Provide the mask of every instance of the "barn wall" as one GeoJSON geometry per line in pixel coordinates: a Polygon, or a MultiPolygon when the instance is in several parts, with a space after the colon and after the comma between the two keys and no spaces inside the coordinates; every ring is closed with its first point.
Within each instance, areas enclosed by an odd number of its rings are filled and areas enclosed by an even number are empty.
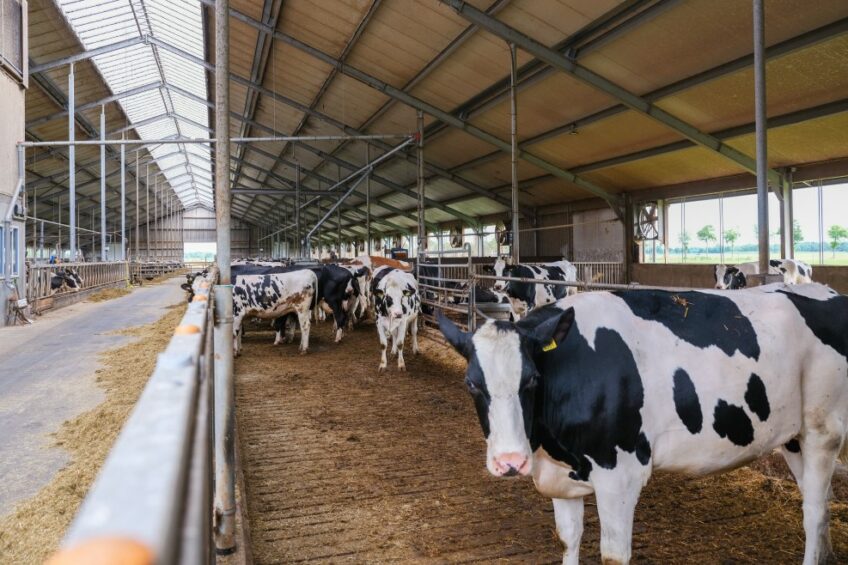
{"type": "MultiPolygon", "coordinates": [[[[3,110],[0,114],[0,170],[4,174],[0,174],[0,219],[5,219],[18,178],[18,171],[16,142],[24,139],[25,117],[25,90],[18,82],[0,68],[0,98],[3,110]]],[[[13,277],[20,297],[25,295],[24,267],[23,263],[25,255],[25,226],[23,222],[13,221],[10,227],[18,229],[18,244],[17,255],[19,259],[19,276],[13,277]]],[[[0,303],[4,308],[11,293],[5,284],[0,284],[0,303]]],[[[5,325],[5,316],[0,316],[0,326],[5,325]]],[[[0,280],[4,274],[0,272],[0,280]]]]}
{"type": "Polygon", "coordinates": [[[573,244],[574,248],[573,257],[574,261],[603,261],[620,262],[624,260],[624,236],[623,225],[617,220],[614,212],[609,208],[597,210],[573,212],[573,244]]]}

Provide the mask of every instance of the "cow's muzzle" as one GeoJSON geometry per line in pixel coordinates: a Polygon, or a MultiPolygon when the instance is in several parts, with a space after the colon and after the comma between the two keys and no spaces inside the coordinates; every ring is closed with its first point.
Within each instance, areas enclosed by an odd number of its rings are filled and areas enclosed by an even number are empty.
{"type": "Polygon", "coordinates": [[[492,459],[492,469],[496,476],[505,477],[510,477],[520,475],[528,475],[531,470],[530,457],[519,453],[506,453],[495,457],[492,459]]]}

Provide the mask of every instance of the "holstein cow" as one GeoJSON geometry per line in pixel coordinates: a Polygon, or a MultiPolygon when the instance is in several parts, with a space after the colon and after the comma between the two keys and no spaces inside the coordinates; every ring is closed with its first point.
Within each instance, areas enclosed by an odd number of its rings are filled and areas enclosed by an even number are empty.
{"type": "Polygon", "coordinates": [[[567,548],[563,563],[576,565],[583,526],[583,497],[594,492],[601,525],[601,552],[604,563],[627,563],[630,559],[634,510],[641,490],[655,470],[701,475],[732,470],[780,447],[802,490],[806,540],[804,564],[821,563],[829,553],[827,496],[836,461],[848,459],[848,298],[818,284],[795,286],[772,284],[732,293],[712,290],[674,293],[654,290],[581,293],[535,311],[519,323],[488,321],[473,333],[464,333],[443,316],[439,326],[449,342],[468,360],[466,378],[487,443],[486,467],[494,476],[532,475],[538,491],[553,499],[557,531],[567,548]]]}
{"type": "Polygon", "coordinates": [[[70,267],[66,267],[51,273],[50,290],[51,295],[57,293],[61,290],[67,289],[74,292],[79,292],[82,288],[84,282],[76,270],[70,267]]]}
{"type": "MultiPolygon", "coordinates": [[[[731,266],[720,264],[715,267],[715,288],[720,289],[734,290],[747,287],[748,277],[759,273],[759,264],[755,261],[731,266]]],[[[783,276],[785,284],[802,284],[812,282],[812,268],[804,262],[793,259],[782,259],[778,260],[770,260],[768,274],[783,276]]]]}
{"type": "Polygon", "coordinates": [[[374,272],[371,291],[375,303],[376,323],[381,345],[381,360],[378,371],[386,370],[387,364],[387,340],[389,336],[392,340],[392,355],[397,354],[397,365],[399,370],[404,371],[406,366],[403,357],[403,350],[407,329],[409,329],[412,339],[413,354],[418,354],[419,350],[417,338],[417,322],[420,305],[417,282],[412,274],[387,266],[377,267],[374,272]]]}
{"type": "Polygon", "coordinates": [[[318,292],[318,277],[309,269],[283,273],[248,275],[241,275],[234,277],[233,294],[233,314],[234,352],[237,356],[241,351],[242,325],[245,317],[252,316],[267,319],[277,319],[292,313],[297,316],[301,332],[301,338],[299,350],[302,354],[308,351],[311,310],[314,305],[318,292]]]}
{"type": "MultiPolygon", "coordinates": [[[[552,303],[565,296],[576,293],[576,288],[557,285],[536,284],[507,281],[496,281],[493,286],[493,292],[506,294],[509,299],[512,310],[513,318],[519,319],[535,308],[552,303]]],[[[542,265],[509,265],[504,258],[499,258],[495,263],[493,269],[494,275],[500,277],[528,278],[543,281],[577,281],[577,270],[575,266],[566,260],[559,261],[542,265]]]]}

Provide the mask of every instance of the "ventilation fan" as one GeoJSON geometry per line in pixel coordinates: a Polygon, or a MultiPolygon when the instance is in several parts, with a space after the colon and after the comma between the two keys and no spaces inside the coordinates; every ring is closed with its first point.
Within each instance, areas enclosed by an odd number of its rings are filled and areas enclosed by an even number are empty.
{"type": "Polygon", "coordinates": [[[638,206],[634,224],[634,238],[637,240],[657,240],[660,238],[659,211],[659,206],[657,202],[644,202],[638,206]]]}
{"type": "Polygon", "coordinates": [[[358,253],[363,253],[365,250],[365,244],[364,242],[360,240],[361,241],[356,242],[356,248],[358,253]]]}
{"type": "Polygon", "coordinates": [[[501,223],[496,230],[496,235],[497,241],[500,246],[511,246],[513,241],[512,234],[511,230],[501,223]]]}
{"type": "Polygon", "coordinates": [[[350,241],[349,241],[346,246],[346,252],[348,252],[349,253],[354,251],[354,242],[350,241]]]}
{"type": "Polygon", "coordinates": [[[451,228],[449,233],[450,237],[450,244],[451,248],[457,249],[463,247],[463,232],[462,227],[456,226],[451,228]]]}

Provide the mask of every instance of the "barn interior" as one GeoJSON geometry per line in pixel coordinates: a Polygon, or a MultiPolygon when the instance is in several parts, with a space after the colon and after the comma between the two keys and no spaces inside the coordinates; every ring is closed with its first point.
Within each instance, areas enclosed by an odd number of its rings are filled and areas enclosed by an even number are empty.
{"type": "MultiPolygon", "coordinates": [[[[375,377],[377,343],[373,327],[358,330],[337,346],[329,329],[316,323],[315,355],[341,375],[351,363],[355,392],[321,379],[313,361],[271,348],[265,326],[248,333],[245,353],[234,361],[216,319],[226,319],[231,261],[250,258],[326,262],[366,255],[421,263],[425,257],[454,266],[447,278],[480,277],[499,255],[531,265],[564,259],[576,266],[585,290],[606,285],[712,288],[716,264],[734,262],[729,213],[743,208],[755,227],[754,262],[800,256],[799,239],[818,242],[805,256],[817,281],[848,294],[848,263],[834,262],[848,238],[827,237],[828,217],[844,217],[848,180],[848,2],[841,0],[271,0],[0,0],[0,145],[0,214],[3,218],[0,300],[9,307],[0,326],[71,304],[105,288],[212,267],[220,284],[210,282],[179,326],[199,329],[174,338],[168,352],[191,351],[191,392],[165,402],[182,432],[143,453],[180,460],[158,478],[181,489],[174,500],[204,501],[226,485],[239,493],[237,528],[233,499],[214,525],[157,498],[144,535],[165,563],[197,541],[150,534],[164,524],[204,523],[197,562],[210,560],[204,542],[215,529],[219,549],[259,562],[400,560],[404,562],[559,561],[562,549],[544,525],[554,523],[548,507],[542,512],[528,485],[464,487],[463,481],[484,480],[477,436],[448,458],[463,480],[434,472],[430,478],[447,487],[427,491],[427,480],[413,477],[414,460],[443,435],[478,433],[470,404],[442,374],[461,374],[459,361],[432,342],[404,376],[375,377]],[[383,451],[392,438],[378,424],[399,408],[378,398],[398,378],[396,395],[420,404],[401,419],[404,426],[423,426],[417,449],[383,451]],[[708,261],[687,256],[686,205],[714,205],[717,234],[704,246],[708,261]],[[82,292],[49,292],[59,262],[77,269],[85,282],[82,292]],[[794,230],[801,196],[815,208],[817,236],[794,230]],[[525,517],[507,529],[473,518],[481,513],[506,522],[505,503],[521,508],[525,517]],[[403,524],[403,520],[451,520],[463,535],[403,524]],[[405,485],[395,490],[379,480],[385,455],[395,458],[386,473],[405,485]],[[221,426],[230,432],[220,451],[202,452],[221,426]],[[212,366],[224,376],[229,396],[211,390],[212,366]],[[350,471],[352,453],[365,457],[362,478],[350,471]],[[188,259],[189,251],[210,248],[215,260],[188,259]],[[300,474],[297,488],[277,482],[290,471],[300,474]],[[445,507],[408,498],[418,489],[445,507]],[[215,488],[190,476],[215,476],[215,488]],[[342,475],[345,487],[321,490],[342,475]],[[430,408],[435,424],[420,423],[430,408]],[[209,463],[224,458],[225,471],[209,463]]],[[[670,520],[638,533],[644,559],[683,563],[707,558],[792,560],[803,554],[803,539],[782,552],[779,538],[800,537],[800,514],[767,535],[759,528],[786,509],[759,503],[754,488],[774,489],[777,478],[740,478],[731,489],[754,510],[711,503],[721,481],[698,483],[700,501],[679,511],[666,501],[688,483],[666,481],[650,496],[656,512],[670,512],[670,520]],[[743,530],[752,550],[662,543],[664,528],[699,513],[714,513],[708,529],[722,541],[743,530]]],[[[116,479],[105,479],[93,495],[129,503],[116,479]]],[[[70,547],[99,530],[87,521],[65,540],[70,547]]],[[[179,372],[163,357],[150,383],[179,372]]],[[[848,557],[848,534],[834,536],[838,555],[848,557]]],[[[597,549],[597,516],[589,526],[597,549]]],[[[844,507],[844,484],[834,490],[844,507]]]]}

